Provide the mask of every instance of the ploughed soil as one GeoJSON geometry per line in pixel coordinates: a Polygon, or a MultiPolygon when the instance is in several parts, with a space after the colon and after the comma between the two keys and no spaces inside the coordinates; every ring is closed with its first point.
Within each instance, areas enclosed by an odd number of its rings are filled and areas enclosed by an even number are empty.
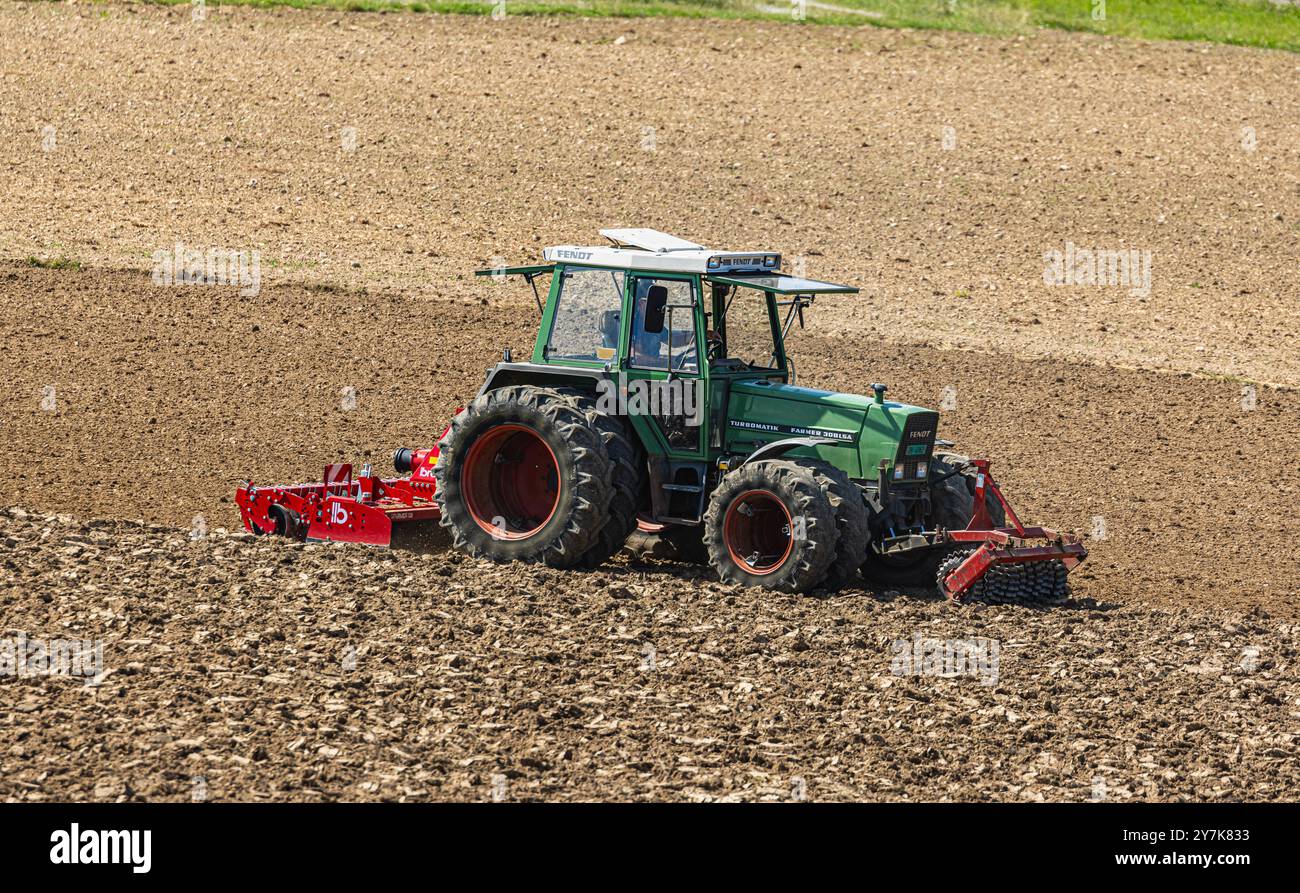
{"type": "MultiPolygon", "coordinates": [[[[198,23],[188,6],[17,4],[0,3],[0,221],[0,257],[69,257],[97,267],[151,269],[155,252],[184,246],[260,251],[266,278],[372,287],[468,301],[483,292],[466,274],[476,267],[535,260],[543,245],[596,243],[601,226],[651,226],[718,248],[781,250],[789,268],[861,286],[864,294],[821,325],[859,337],[1227,375],[1300,386],[1300,284],[1295,277],[1300,214],[1300,57],[1290,53],[1184,43],[1154,43],[1050,32],[1024,38],[757,23],[372,15],[211,7],[198,23]],[[1144,298],[1121,286],[1046,286],[1044,254],[1083,249],[1151,252],[1151,292],[1144,298]]],[[[459,320],[411,319],[432,344],[456,336],[459,320]]]]}
{"type": "Polygon", "coordinates": [[[0,599],[7,627],[64,639],[102,640],[103,672],[93,683],[63,675],[3,680],[0,799],[400,799],[1225,800],[1294,800],[1300,792],[1296,731],[1300,689],[1294,671],[1300,627],[1260,609],[1156,608],[1083,598],[1056,609],[959,607],[917,595],[852,591],[821,597],[777,595],[721,585],[711,575],[675,565],[647,567],[620,561],[591,574],[483,563],[450,551],[415,554],[214,535],[193,541],[189,530],[119,521],[84,521],[12,510],[0,515],[0,599]],[[982,661],[966,669],[913,659],[928,639],[986,642],[982,661]]]}
{"type": "Polygon", "coordinates": [[[184,8],[0,4],[0,220],[0,343],[7,398],[0,402],[5,513],[0,514],[0,670],[6,641],[85,638],[104,645],[98,684],[57,676],[0,676],[0,797],[7,799],[1296,799],[1296,653],[1300,479],[1300,296],[1294,278],[1300,199],[1300,62],[1290,54],[1047,33],[1028,39],[728,23],[529,20],[212,9],[201,24],[184,8]],[[252,540],[238,531],[235,484],[315,479],[327,461],[369,461],[386,471],[394,447],[429,445],[506,347],[527,354],[538,318],[525,287],[469,277],[473,267],[535,259],[544,244],[592,241],[608,225],[650,225],[717,246],[781,249],[790,268],[862,286],[861,297],[819,301],[791,340],[802,384],[859,392],[883,380],[891,398],[945,408],[939,435],[988,458],[1023,519],[1083,533],[1091,548],[1068,604],[1055,610],[947,606],[926,592],[864,587],[800,598],[722,586],[707,569],[617,560],[593,574],[480,563],[442,549],[418,553],[252,540]],[[261,251],[261,291],[152,283],[153,253],[176,245],[261,251]],[[1067,246],[1152,251],[1152,289],[1045,285],[1043,254],[1067,246]],[[896,641],[991,639],[997,663],[947,677],[895,665],[896,641]],[[31,267],[27,256],[81,263],[60,270],[31,267]]]}
{"type": "Polygon", "coordinates": [[[531,318],[501,306],[275,285],[244,306],[233,289],[154,288],[143,273],[8,269],[0,282],[34,312],[7,316],[8,342],[23,351],[3,414],[10,499],[29,506],[0,517],[0,638],[100,639],[105,673],[96,686],[65,677],[9,677],[0,720],[10,732],[0,758],[0,796],[13,799],[711,799],[1294,799],[1300,791],[1294,754],[1300,694],[1296,684],[1296,456],[1284,448],[1300,417],[1297,392],[1260,387],[1254,410],[1243,409],[1236,382],[884,344],[854,345],[809,331],[796,334],[803,383],[849,389],[876,378],[893,383],[892,396],[935,405],[944,387],[956,387],[956,408],[941,414],[943,434],[974,454],[989,454],[1021,515],[1085,533],[1093,554],[1073,575],[1074,599],[1059,609],[952,607],[927,592],[860,587],[801,598],[723,586],[704,568],[617,560],[594,574],[480,563],[441,548],[422,553],[266,541],[242,534],[229,496],[241,472],[269,482],[305,478],[333,458],[387,460],[389,446],[430,443],[500,345],[526,349],[531,318]],[[998,657],[966,671],[895,662],[918,639],[996,640],[998,657]],[[408,317],[458,319],[455,336],[432,346],[408,317]],[[300,318],[313,306],[338,324],[308,327],[300,318]],[[58,381],[50,409],[41,407],[43,381],[58,381]],[[359,344],[353,333],[370,325],[384,337],[359,344]],[[342,388],[355,387],[355,409],[342,409],[342,388]]]}

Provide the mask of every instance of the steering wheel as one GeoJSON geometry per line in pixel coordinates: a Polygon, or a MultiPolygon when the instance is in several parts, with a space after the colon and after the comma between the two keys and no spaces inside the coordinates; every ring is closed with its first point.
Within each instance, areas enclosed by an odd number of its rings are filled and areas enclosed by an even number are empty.
{"type": "Polygon", "coordinates": [[[711,361],[716,360],[720,356],[724,346],[723,338],[718,332],[712,329],[706,329],[705,337],[707,358],[711,361]]]}

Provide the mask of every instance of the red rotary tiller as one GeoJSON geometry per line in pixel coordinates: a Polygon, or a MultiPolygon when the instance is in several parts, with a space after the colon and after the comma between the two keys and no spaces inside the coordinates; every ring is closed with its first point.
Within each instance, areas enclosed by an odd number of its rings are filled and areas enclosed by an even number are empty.
{"type": "Polygon", "coordinates": [[[419,450],[399,449],[393,457],[397,471],[409,473],[405,477],[380,479],[366,465],[359,476],[353,477],[353,466],[349,463],[326,465],[322,481],[301,484],[257,486],[250,481],[236,489],[236,500],[245,528],[255,534],[275,534],[298,540],[353,542],[384,546],[393,545],[400,531],[402,542],[414,542],[433,531],[441,514],[434,499],[436,486],[433,472],[438,459],[438,447],[419,450]]]}
{"type": "Polygon", "coordinates": [[[1077,536],[1039,526],[1025,527],[1012,508],[989,471],[990,460],[971,460],[976,470],[973,516],[965,529],[942,531],[940,542],[967,544],[972,548],[956,548],[940,568],[938,582],[941,593],[956,601],[972,596],[995,602],[1048,601],[1065,595],[1067,573],[1088,556],[1086,549],[1077,536]],[[1003,507],[1011,526],[994,528],[987,506],[986,494],[990,490],[1003,507]]]}

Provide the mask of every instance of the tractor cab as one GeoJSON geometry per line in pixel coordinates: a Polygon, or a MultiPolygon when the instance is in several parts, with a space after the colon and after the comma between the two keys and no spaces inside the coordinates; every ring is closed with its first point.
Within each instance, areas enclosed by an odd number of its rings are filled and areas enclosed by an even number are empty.
{"type": "Polygon", "coordinates": [[[621,369],[660,370],[667,374],[725,375],[792,380],[794,369],[784,350],[784,338],[817,294],[856,294],[857,288],[781,274],[779,252],[718,252],[673,236],[648,229],[601,229],[611,246],[555,246],[544,249],[545,264],[479,270],[477,274],[498,277],[521,275],[532,285],[542,317],[531,361],[536,364],[621,369]],[[549,291],[544,302],[535,280],[550,275],[549,291]]]}

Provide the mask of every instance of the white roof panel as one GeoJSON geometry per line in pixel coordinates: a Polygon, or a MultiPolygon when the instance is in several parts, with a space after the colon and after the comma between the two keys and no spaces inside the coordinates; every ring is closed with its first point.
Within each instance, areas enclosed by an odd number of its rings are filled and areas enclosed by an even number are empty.
{"type": "Polygon", "coordinates": [[[704,272],[710,252],[704,249],[692,249],[673,252],[657,252],[634,248],[617,248],[609,246],[586,246],[567,245],[546,247],[543,253],[545,261],[612,268],[655,270],[669,272],[704,272]]]}
{"type": "Polygon", "coordinates": [[[602,229],[601,234],[618,242],[617,246],[584,246],[570,245],[550,246],[543,250],[545,261],[577,265],[624,269],[687,273],[720,273],[758,272],[775,273],[779,268],[780,254],[772,251],[716,251],[651,229],[602,229]]]}
{"type": "Polygon", "coordinates": [[[655,230],[647,228],[612,228],[599,230],[600,235],[610,239],[623,246],[628,246],[658,253],[687,250],[702,250],[704,246],[655,230]]]}

